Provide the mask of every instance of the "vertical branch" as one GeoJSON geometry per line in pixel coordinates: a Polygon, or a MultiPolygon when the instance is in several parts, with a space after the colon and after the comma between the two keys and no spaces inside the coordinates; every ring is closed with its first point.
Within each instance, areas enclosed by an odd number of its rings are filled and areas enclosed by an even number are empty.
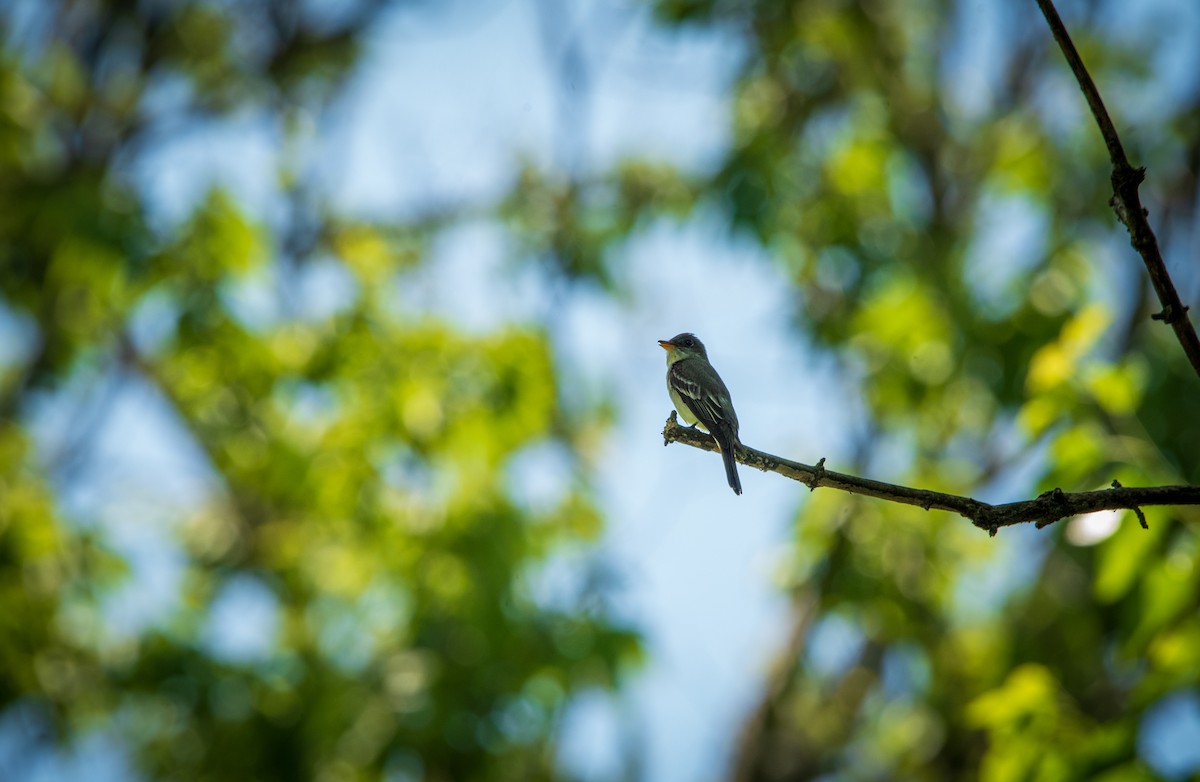
{"type": "Polygon", "coordinates": [[[1171,325],[1195,373],[1200,377],[1200,341],[1164,263],[1156,238],[1147,218],[1147,210],[1142,206],[1138,189],[1145,176],[1145,168],[1133,168],[1129,162],[1118,134],[1095,85],[1051,0],[1037,0],[1038,5],[1076,78],[1103,137],[1113,166],[1111,180],[1114,194],[1109,203],[1129,232],[1131,244],[1142,257],[1163,310],[1151,317],[1171,325]]]}

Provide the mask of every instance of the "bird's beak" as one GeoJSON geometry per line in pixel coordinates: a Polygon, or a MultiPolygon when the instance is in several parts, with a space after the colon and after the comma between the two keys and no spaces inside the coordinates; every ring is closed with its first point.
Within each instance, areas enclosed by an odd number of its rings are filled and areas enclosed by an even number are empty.
{"type": "Polygon", "coordinates": [[[675,348],[674,344],[668,341],[664,340],[658,340],[658,344],[665,350],[669,351],[675,348]]]}

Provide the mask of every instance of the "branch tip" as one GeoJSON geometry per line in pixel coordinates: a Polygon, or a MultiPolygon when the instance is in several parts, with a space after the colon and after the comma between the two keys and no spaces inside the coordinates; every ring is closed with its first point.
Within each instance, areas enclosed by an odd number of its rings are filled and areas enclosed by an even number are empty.
{"type": "Polygon", "coordinates": [[[677,427],[677,418],[676,411],[672,410],[669,415],[663,430],[662,432],[664,440],[664,447],[668,446],[672,441],[670,434],[671,430],[677,427]]]}
{"type": "Polygon", "coordinates": [[[820,483],[825,476],[825,457],[821,457],[812,469],[810,479],[805,482],[810,490],[810,493],[819,487],[820,483]]]}
{"type": "Polygon", "coordinates": [[[1171,305],[1166,305],[1161,312],[1151,314],[1150,319],[1164,322],[1171,325],[1183,320],[1190,308],[1185,305],[1181,307],[1177,308],[1171,305]]]}
{"type": "Polygon", "coordinates": [[[1145,515],[1141,508],[1135,505],[1132,508],[1137,518],[1142,529],[1148,530],[1149,528],[1145,515]]]}
{"type": "Polygon", "coordinates": [[[1036,499],[1058,505],[1063,504],[1064,498],[1064,493],[1060,487],[1056,487],[1052,489],[1044,492],[1036,499]]]}

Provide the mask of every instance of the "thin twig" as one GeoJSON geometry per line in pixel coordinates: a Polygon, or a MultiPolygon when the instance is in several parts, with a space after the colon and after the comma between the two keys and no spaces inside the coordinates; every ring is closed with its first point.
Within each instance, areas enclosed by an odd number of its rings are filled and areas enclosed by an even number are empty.
{"type": "Polygon", "coordinates": [[[1114,195],[1109,203],[1129,232],[1131,245],[1141,255],[1162,307],[1161,311],[1153,315],[1153,319],[1163,321],[1172,327],[1194,370],[1200,377],[1200,340],[1163,261],[1156,237],[1148,221],[1148,213],[1141,203],[1138,189],[1145,176],[1145,168],[1133,168],[1129,162],[1118,134],[1095,85],[1051,0],[1036,0],[1050,28],[1077,80],[1105,141],[1112,164],[1111,181],[1114,195]]]}
{"type": "MultiPolygon", "coordinates": [[[[1068,493],[1056,488],[1033,499],[996,505],[967,497],[929,490],[908,487],[845,474],[826,469],[822,458],[816,465],[806,465],[744,446],[736,454],[737,461],[748,466],[776,473],[805,484],[812,490],[825,487],[931,510],[943,510],[958,514],[994,536],[999,528],[1025,523],[1034,523],[1039,529],[1071,516],[1105,510],[1132,510],[1140,515],[1141,506],[1178,505],[1200,505],[1200,486],[1116,487],[1101,490],[1068,493]]],[[[674,410],[668,418],[663,432],[664,444],[678,442],[708,451],[718,451],[717,443],[707,434],[695,428],[679,426],[674,410]]]]}

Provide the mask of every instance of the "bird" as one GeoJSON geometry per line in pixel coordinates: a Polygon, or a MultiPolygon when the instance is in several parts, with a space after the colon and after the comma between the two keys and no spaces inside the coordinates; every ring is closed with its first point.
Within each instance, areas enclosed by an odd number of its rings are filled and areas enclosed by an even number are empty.
{"type": "Polygon", "coordinates": [[[734,452],[740,445],[738,419],[727,387],[709,361],[704,344],[691,332],[683,332],[668,340],[658,340],[658,344],[666,351],[667,371],[666,378],[669,395],[675,408],[686,423],[694,427],[698,424],[712,435],[716,441],[724,462],[728,484],[737,495],[743,494],[737,470],[734,452]]]}

